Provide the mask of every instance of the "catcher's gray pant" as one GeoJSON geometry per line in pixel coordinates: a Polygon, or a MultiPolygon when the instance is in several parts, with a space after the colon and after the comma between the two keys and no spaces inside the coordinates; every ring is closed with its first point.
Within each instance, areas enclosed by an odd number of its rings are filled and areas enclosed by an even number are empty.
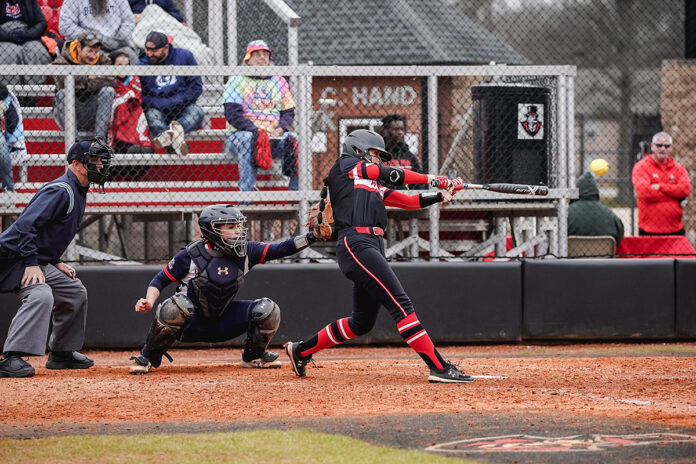
{"type": "Polygon", "coordinates": [[[47,283],[40,283],[19,289],[15,293],[23,303],[11,322],[3,352],[16,351],[40,356],[45,354],[49,324],[52,320],[53,325],[48,347],[50,351],[75,351],[83,348],[87,311],[87,290],[79,279],[72,279],[52,265],[41,266],[47,283]]]}

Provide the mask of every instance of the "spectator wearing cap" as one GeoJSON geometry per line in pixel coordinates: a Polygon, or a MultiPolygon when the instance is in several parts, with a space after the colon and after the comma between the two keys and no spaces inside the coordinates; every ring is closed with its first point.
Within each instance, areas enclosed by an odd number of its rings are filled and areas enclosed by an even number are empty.
{"type": "Polygon", "coordinates": [[[76,351],[83,347],[87,312],[87,291],[76,275],[75,269],[59,259],[77,233],[83,217],[90,183],[104,184],[108,173],[112,152],[101,140],[75,142],[67,154],[68,168],[64,174],[43,186],[35,195],[14,223],[0,235],[0,292],[13,291],[22,303],[10,326],[3,350],[4,357],[0,362],[0,377],[32,377],[36,371],[21,356],[42,356],[45,352],[47,338],[50,352],[46,367],[50,369],[83,369],[91,367],[95,362],[76,351]]]}
{"type": "MultiPolygon", "coordinates": [[[[421,165],[416,155],[412,153],[409,147],[405,142],[406,124],[406,119],[403,115],[391,114],[382,118],[382,133],[385,143],[385,150],[392,154],[392,159],[388,161],[388,164],[417,172],[422,173],[421,165]]],[[[400,188],[407,189],[426,189],[429,187],[424,184],[414,184],[398,187],[390,187],[398,189],[400,188]]]]}
{"type": "MultiPolygon", "coordinates": [[[[200,128],[205,112],[195,103],[202,93],[202,80],[200,76],[141,76],[143,100],[143,106],[155,147],[160,148],[164,147],[184,156],[188,153],[188,146],[185,140],[185,134],[200,128]]],[[[140,59],[138,65],[179,65],[198,66],[197,61],[189,50],[173,47],[171,37],[160,31],[152,31],[147,36],[145,42],[145,56],[140,59]]]]}
{"type": "MultiPolygon", "coordinates": [[[[46,32],[47,22],[41,9],[36,0],[0,0],[0,64],[47,64],[51,62],[51,56],[41,40],[41,36],[46,32]]],[[[0,83],[9,84],[40,84],[45,80],[45,76],[19,76],[5,75],[0,78],[0,83]]]]}
{"type": "Polygon", "coordinates": [[[153,4],[160,7],[179,22],[184,23],[184,19],[181,13],[172,0],[129,0],[130,7],[134,15],[135,22],[138,23],[143,12],[146,6],[153,4]]]}
{"type": "Polygon", "coordinates": [[[86,31],[92,31],[100,33],[102,37],[102,50],[107,53],[121,49],[127,52],[134,62],[137,56],[131,42],[131,37],[135,24],[128,0],[65,0],[60,11],[59,26],[59,32],[68,40],[74,40],[82,33],[86,31]]]}
{"type": "MultiPolygon", "coordinates": [[[[111,111],[114,98],[116,81],[113,76],[74,76],[75,98],[76,131],[89,131],[93,129],[96,135],[105,138],[111,115],[111,111]]],[[[101,35],[92,31],[84,31],[75,40],[65,43],[61,55],[52,63],[58,65],[111,65],[111,60],[101,52],[101,35]]],[[[65,76],[54,76],[57,90],[54,101],[54,117],[58,125],[64,129],[65,93],[65,76]]]]}
{"type": "MultiPolygon", "coordinates": [[[[240,176],[239,186],[240,190],[247,191],[254,189],[259,163],[257,156],[257,142],[267,137],[270,141],[271,158],[282,158],[282,173],[289,178],[289,190],[298,190],[297,134],[290,131],[294,119],[295,107],[293,96],[286,79],[281,76],[232,76],[226,84],[223,96],[223,101],[228,133],[227,148],[230,153],[237,156],[240,176]]],[[[271,64],[272,51],[265,41],[258,40],[248,43],[243,63],[250,66],[267,66],[271,64]]]]}

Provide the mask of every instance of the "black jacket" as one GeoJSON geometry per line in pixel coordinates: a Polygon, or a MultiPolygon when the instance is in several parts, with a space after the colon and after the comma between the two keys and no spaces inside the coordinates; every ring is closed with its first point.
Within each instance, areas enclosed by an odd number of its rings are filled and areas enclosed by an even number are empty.
{"type": "MultiPolygon", "coordinates": [[[[19,7],[22,15],[21,21],[27,24],[28,29],[21,31],[20,33],[21,44],[35,40],[39,40],[41,36],[45,34],[47,27],[47,23],[44,15],[37,1],[35,0],[17,0],[10,3],[19,3],[19,7]]],[[[0,42],[16,42],[13,40],[12,33],[7,33],[0,28],[0,42]]],[[[3,13],[0,16],[0,24],[6,22],[6,17],[4,13],[7,7],[7,0],[0,0],[0,9],[3,13]]]]}

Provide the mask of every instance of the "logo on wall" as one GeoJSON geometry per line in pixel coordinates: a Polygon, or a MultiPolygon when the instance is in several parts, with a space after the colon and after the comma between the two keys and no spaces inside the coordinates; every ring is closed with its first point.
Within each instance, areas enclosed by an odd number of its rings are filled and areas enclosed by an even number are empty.
{"type": "Polygon", "coordinates": [[[520,103],[518,106],[518,118],[519,122],[518,129],[518,139],[528,139],[541,140],[544,136],[544,129],[543,125],[544,115],[544,106],[539,104],[532,104],[520,103]]]}

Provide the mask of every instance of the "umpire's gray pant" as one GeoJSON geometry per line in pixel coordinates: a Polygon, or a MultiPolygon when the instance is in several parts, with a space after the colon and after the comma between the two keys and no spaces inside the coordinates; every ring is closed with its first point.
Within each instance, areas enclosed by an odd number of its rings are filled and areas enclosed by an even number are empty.
{"type": "Polygon", "coordinates": [[[23,287],[15,292],[22,304],[10,325],[3,352],[16,351],[41,356],[45,354],[49,324],[52,320],[53,327],[48,344],[49,351],[75,351],[83,348],[87,311],[87,290],[79,279],[72,279],[52,265],[41,266],[46,282],[23,287]]]}

